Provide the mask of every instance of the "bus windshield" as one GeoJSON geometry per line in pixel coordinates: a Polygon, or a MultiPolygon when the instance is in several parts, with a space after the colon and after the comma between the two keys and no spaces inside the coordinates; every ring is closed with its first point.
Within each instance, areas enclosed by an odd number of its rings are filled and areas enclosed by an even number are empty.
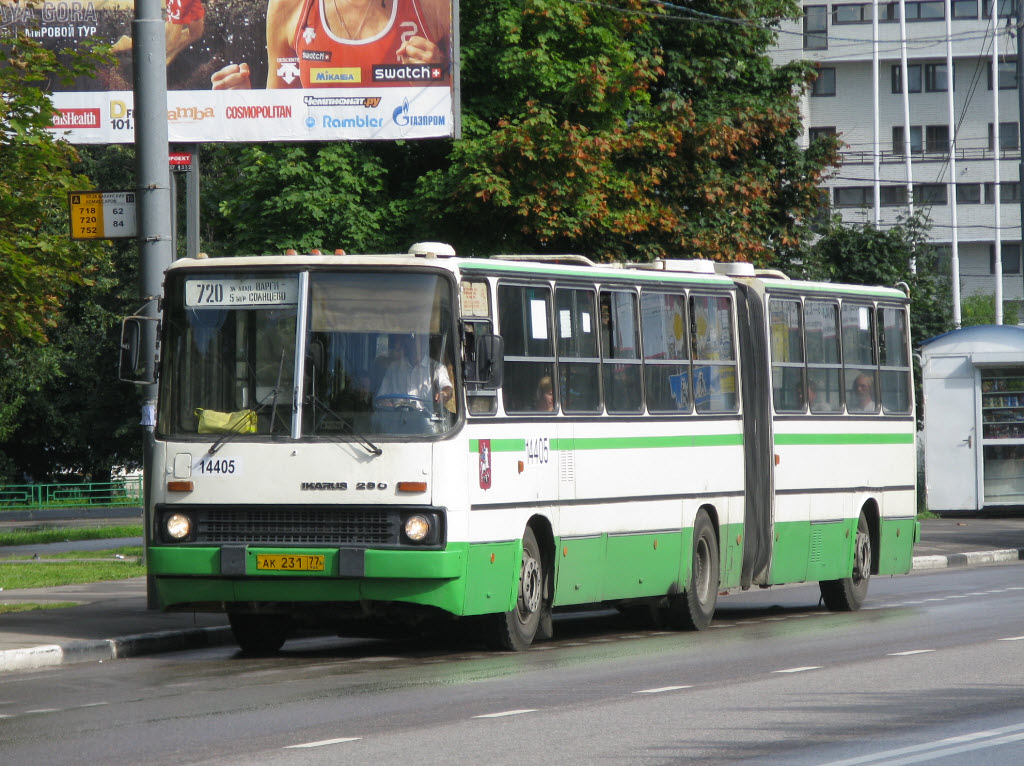
{"type": "Polygon", "coordinates": [[[353,431],[370,436],[443,433],[454,427],[456,411],[451,284],[436,274],[400,272],[363,272],[359,273],[317,273],[311,274],[304,389],[303,434],[313,436],[353,431]]]}
{"type": "Polygon", "coordinates": [[[298,273],[188,272],[169,281],[158,426],[161,435],[227,434],[243,439],[269,435],[291,436],[296,430],[292,421],[297,402],[302,408],[300,436],[334,438],[444,434],[455,425],[456,410],[451,282],[433,273],[396,271],[314,272],[308,278],[308,297],[303,295],[298,273]],[[300,365],[296,363],[296,349],[306,350],[300,365]]]}

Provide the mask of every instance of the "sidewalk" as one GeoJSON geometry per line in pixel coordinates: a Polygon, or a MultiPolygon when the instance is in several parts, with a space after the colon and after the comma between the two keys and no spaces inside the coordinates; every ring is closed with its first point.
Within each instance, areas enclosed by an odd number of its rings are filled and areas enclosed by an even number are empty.
{"type": "MultiPolygon", "coordinates": [[[[77,606],[0,615],[0,672],[31,669],[73,662],[103,660],[233,643],[225,614],[164,613],[146,610],[145,577],[125,580],[49,588],[0,591],[0,603],[46,603],[75,602],[77,606]]],[[[922,523],[922,541],[915,546],[914,570],[984,565],[1024,559],[1024,517],[962,518],[925,519],[922,523]]],[[[32,555],[38,550],[0,548],[0,560],[13,552],[32,555]]],[[[87,542],[55,545],[87,550],[87,542]]]]}

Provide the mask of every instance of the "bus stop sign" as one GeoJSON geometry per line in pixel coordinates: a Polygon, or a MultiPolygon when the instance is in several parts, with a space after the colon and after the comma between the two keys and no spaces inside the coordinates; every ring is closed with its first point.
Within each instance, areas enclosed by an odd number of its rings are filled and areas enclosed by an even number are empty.
{"type": "Polygon", "coordinates": [[[135,191],[115,191],[113,192],[68,192],[71,228],[71,239],[103,239],[129,238],[137,236],[135,200],[135,191]]]}

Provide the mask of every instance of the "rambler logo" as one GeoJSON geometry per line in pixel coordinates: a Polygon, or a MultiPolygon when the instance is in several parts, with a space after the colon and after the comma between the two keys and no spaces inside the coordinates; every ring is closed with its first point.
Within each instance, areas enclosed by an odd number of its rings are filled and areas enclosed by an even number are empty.
{"type": "Polygon", "coordinates": [[[176,108],[168,111],[168,120],[172,122],[183,121],[201,121],[215,116],[215,110],[211,107],[202,108],[193,106],[192,107],[180,106],[176,108]]]}
{"type": "Polygon", "coordinates": [[[316,84],[347,83],[361,83],[360,70],[357,66],[353,68],[311,68],[310,73],[311,83],[316,84]]]}
{"type": "Polygon", "coordinates": [[[66,108],[54,111],[52,127],[57,128],[100,128],[100,108],[66,108]]]}
{"type": "Polygon", "coordinates": [[[444,126],[447,118],[443,115],[420,115],[410,114],[409,109],[409,103],[406,98],[401,106],[395,109],[392,117],[395,124],[402,127],[444,126]]]}

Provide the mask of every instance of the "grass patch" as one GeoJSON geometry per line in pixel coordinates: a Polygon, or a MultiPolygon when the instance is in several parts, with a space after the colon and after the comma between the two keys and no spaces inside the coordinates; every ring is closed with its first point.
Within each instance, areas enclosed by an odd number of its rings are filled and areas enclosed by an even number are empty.
{"type": "Polygon", "coordinates": [[[0,615],[4,614],[63,608],[78,606],[79,604],[75,602],[57,602],[53,603],[24,603],[6,604],[0,603],[0,615]]]}
{"type": "Polygon", "coordinates": [[[145,576],[146,567],[134,557],[128,560],[113,560],[109,562],[77,562],[72,560],[65,563],[0,563],[0,588],[11,590],[124,579],[145,576]]]}
{"type": "Polygon", "coordinates": [[[143,535],[142,525],[117,525],[119,526],[50,528],[31,528],[15,529],[0,533],[0,546],[13,546],[83,540],[108,539],[127,537],[139,537],[143,535]]]}

